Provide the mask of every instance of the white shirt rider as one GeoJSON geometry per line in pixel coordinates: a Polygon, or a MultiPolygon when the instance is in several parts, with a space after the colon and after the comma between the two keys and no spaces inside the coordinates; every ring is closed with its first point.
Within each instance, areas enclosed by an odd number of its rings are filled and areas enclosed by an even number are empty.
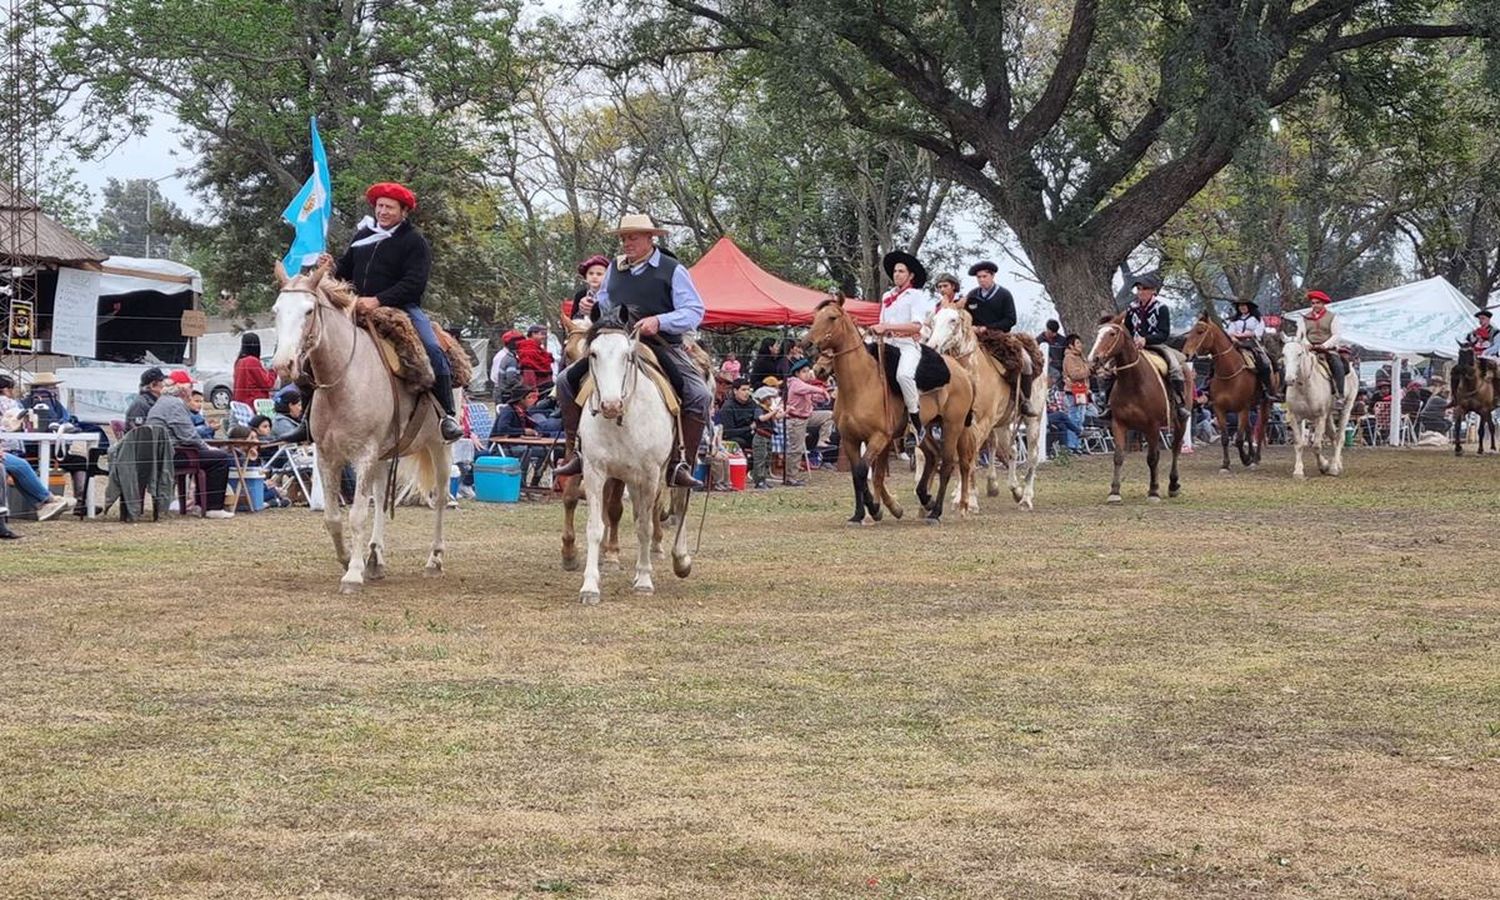
{"type": "Polygon", "coordinates": [[[915,416],[919,411],[919,392],[916,386],[915,377],[920,359],[920,346],[917,339],[921,336],[923,327],[933,312],[935,304],[931,296],[923,289],[910,286],[911,273],[904,263],[896,262],[891,270],[895,287],[882,297],[879,322],[871,328],[872,333],[886,335],[888,346],[900,352],[897,370],[897,378],[908,413],[915,416]]]}
{"type": "Polygon", "coordinates": [[[1263,338],[1265,331],[1265,327],[1263,322],[1258,316],[1248,316],[1234,318],[1227,323],[1226,332],[1232,337],[1236,337],[1249,335],[1257,339],[1263,338]]]}

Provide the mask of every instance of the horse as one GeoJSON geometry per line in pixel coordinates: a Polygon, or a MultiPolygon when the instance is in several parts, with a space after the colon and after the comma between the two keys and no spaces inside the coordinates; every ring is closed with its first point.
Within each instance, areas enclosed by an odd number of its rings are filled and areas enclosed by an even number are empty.
{"type": "Polygon", "coordinates": [[[1479,416],[1477,455],[1483,455],[1486,431],[1490,439],[1492,454],[1496,449],[1495,424],[1493,417],[1497,394],[1500,390],[1500,374],[1493,370],[1486,372],[1478,362],[1471,344],[1461,341],[1458,359],[1450,374],[1452,397],[1454,448],[1455,456],[1463,456],[1463,421],[1471,411],[1479,416]]]}
{"type": "Polygon", "coordinates": [[[1145,445],[1150,478],[1147,500],[1160,502],[1158,471],[1160,456],[1160,432],[1170,427],[1172,460],[1169,477],[1169,497],[1177,497],[1180,491],[1179,458],[1189,419],[1176,414],[1176,405],[1167,379],[1149,361],[1123,323],[1124,314],[1102,319],[1089,358],[1090,366],[1096,371],[1106,364],[1113,364],[1116,379],[1108,402],[1112,411],[1111,428],[1114,445],[1114,471],[1108,503],[1121,503],[1120,486],[1128,431],[1134,429],[1141,434],[1145,445]]]}
{"type": "Polygon", "coordinates": [[[1189,332],[1182,352],[1190,358],[1205,352],[1212,356],[1213,378],[1209,386],[1209,398],[1220,433],[1222,456],[1221,473],[1230,473],[1229,448],[1230,438],[1226,423],[1228,413],[1235,412],[1234,442],[1243,467],[1255,468],[1261,459],[1265,427],[1270,415],[1270,400],[1260,390],[1258,377],[1253,367],[1247,365],[1238,345],[1234,343],[1220,326],[1205,311],[1189,332]],[[1253,431],[1248,427],[1251,411],[1258,413],[1253,431]]]}
{"type": "MultiPolygon", "coordinates": [[[[623,325],[601,322],[590,328],[586,345],[594,387],[579,425],[579,440],[586,451],[583,455],[583,489],[589,503],[586,564],[580,599],[586,606],[600,603],[600,557],[607,525],[605,511],[606,483],[614,479],[630,490],[637,535],[637,559],[633,588],[638,594],[654,594],[652,563],[652,525],[659,521],[656,501],[666,483],[666,467],[676,443],[674,415],[649,377],[643,378],[643,364],[638,357],[640,343],[623,325]]],[[[671,510],[676,522],[672,556],[674,575],[685,579],[691,572],[692,558],[687,550],[685,524],[689,495],[686,487],[671,490],[671,510]]]]}
{"type": "MultiPolygon", "coordinates": [[[[883,517],[881,502],[899,520],[904,512],[885,487],[889,457],[907,429],[907,413],[900,396],[895,397],[877,358],[869,353],[852,318],[844,311],[842,298],[824,300],[815,310],[806,341],[830,361],[840,389],[833,410],[842,453],[850,467],[855,497],[855,510],[848,523],[855,525],[865,524],[866,513],[877,523],[883,517]],[[874,493],[869,487],[873,473],[874,493]]],[[[957,361],[944,357],[950,374],[947,386],[922,394],[919,417],[924,425],[935,422],[943,424],[941,445],[933,448],[940,461],[938,494],[926,494],[926,483],[918,485],[918,496],[929,524],[939,524],[952,473],[960,464],[960,445],[968,429],[974,392],[967,371],[957,361]]]]}
{"type": "MultiPolygon", "coordinates": [[[[960,302],[942,304],[933,314],[927,344],[936,350],[959,361],[974,380],[973,422],[969,430],[973,443],[969,464],[963,470],[954,503],[961,515],[977,510],[978,502],[974,485],[978,450],[988,448],[990,452],[986,493],[991,497],[999,495],[998,466],[1003,462],[1007,468],[1011,494],[1019,505],[1029,510],[1034,508],[1034,493],[1042,425],[1041,414],[1023,418],[1018,398],[1013,393],[1008,373],[994,356],[981,348],[973,328],[971,315],[960,302]],[[1024,419],[1027,429],[1027,461],[1023,478],[1014,462],[1014,429],[1024,419]]],[[[1032,408],[1045,409],[1045,379],[1036,379],[1033,388],[1032,408]]],[[[924,453],[924,472],[930,458],[924,453]]]]}
{"type": "MultiPolygon", "coordinates": [[[[292,381],[305,366],[310,367],[316,389],[309,413],[309,430],[317,448],[319,471],[324,485],[337,485],[345,465],[354,467],[355,493],[346,515],[354,553],[346,543],[343,515],[335,498],[325,504],[324,523],[344,571],[339,591],[351,594],[386,575],[385,530],[389,483],[399,457],[414,457],[418,464],[418,484],[423,491],[434,491],[451,469],[451,447],[440,437],[438,408],[424,395],[406,391],[388,369],[375,339],[355,322],[355,293],[351,285],[326,277],[323,268],[291,278],[278,262],[276,272],[280,290],[274,306],[278,345],[271,365],[292,381]],[[365,531],[374,497],[373,523],[365,531]]],[[[441,575],[444,562],[443,518],[445,502],[434,503],[435,530],[424,573],[431,576],[441,575]]]]}
{"type": "Polygon", "coordinates": [[[1294,464],[1292,476],[1299,479],[1305,477],[1303,458],[1304,447],[1312,446],[1316,454],[1320,473],[1337,477],[1343,472],[1342,455],[1345,428],[1357,397],[1358,375],[1352,368],[1345,375],[1343,408],[1334,408],[1331,378],[1323,377],[1316,364],[1315,353],[1304,340],[1287,340],[1283,352],[1283,380],[1286,390],[1287,425],[1293,437],[1294,449],[1294,464]],[[1332,442],[1332,460],[1324,456],[1324,442],[1332,442]]]}

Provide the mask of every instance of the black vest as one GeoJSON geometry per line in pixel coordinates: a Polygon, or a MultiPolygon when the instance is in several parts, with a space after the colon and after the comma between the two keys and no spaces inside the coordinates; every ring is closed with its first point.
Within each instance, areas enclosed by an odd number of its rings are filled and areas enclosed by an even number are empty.
{"type": "MultiPolygon", "coordinates": [[[[672,281],[679,262],[663,253],[657,266],[647,265],[639,275],[621,269],[617,260],[607,283],[608,301],[612,307],[628,309],[630,321],[668,313],[674,310],[672,281]]],[[[682,335],[659,332],[660,337],[672,344],[682,343],[682,335]]]]}

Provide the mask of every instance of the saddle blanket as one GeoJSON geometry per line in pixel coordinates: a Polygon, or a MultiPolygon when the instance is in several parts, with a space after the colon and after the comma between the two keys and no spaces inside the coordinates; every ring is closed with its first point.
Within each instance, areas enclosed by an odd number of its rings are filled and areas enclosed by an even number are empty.
{"type": "Polygon", "coordinates": [[[1162,352],[1154,348],[1145,348],[1144,357],[1156,372],[1164,381],[1167,379],[1170,368],[1162,352]]]}
{"type": "Polygon", "coordinates": [[[999,362],[1007,375],[1014,376],[1023,371],[1022,356],[1030,356],[1033,374],[1046,372],[1043,356],[1039,345],[1033,336],[1025,333],[990,332],[978,337],[978,343],[999,362]]]}
{"type": "MultiPolygon", "coordinates": [[[[415,394],[431,390],[435,380],[427,353],[410,319],[402,310],[390,307],[378,307],[372,311],[357,313],[356,324],[367,329],[374,338],[389,371],[415,394]]],[[[472,378],[472,367],[463,345],[442,329],[437,329],[439,343],[448,359],[454,386],[467,385],[472,378]]]]}
{"type": "MultiPolygon", "coordinates": [[[[649,381],[656,386],[672,416],[677,417],[681,410],[681,404],[670,380],[658,363],[653,353],[643,346],[637,349],[637,365],[646,375],[649,381]]],[[[591,370],[582,377],[576,396],[576,402],[580,408],[585,408],[595,389],[595,383],[591,370]]]]}
{"type": "MultiPolygon", "coordinates": [[[[937,389],[947,385],[950,378],[950,372],[946,362],[940,353],[924,345],[920,345],[921,355],[916,374],[916,383],[919,391],[924,392],[937,389]]],[[[885,366],[888,385],[891,391],[899,396],[900,390],[896,377],[900,354],[899,349],[887,346],[885,354],[885,366]]],[[[871,343],[865,346],[873,358],[879,360],[879,344],[871,343]]]]}

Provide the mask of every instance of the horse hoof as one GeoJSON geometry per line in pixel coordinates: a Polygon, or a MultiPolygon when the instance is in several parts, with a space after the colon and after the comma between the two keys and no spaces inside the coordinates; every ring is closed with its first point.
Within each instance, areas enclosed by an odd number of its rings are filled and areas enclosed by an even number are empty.
{"type": "Polygon", "coordinates": [[[996,485],[988,485],[986,488],[986,495],[992,498],[1000,495],[1000,488],[996,485]]]}
{"type": "Polygon", "coordinates": [[[340,581],[339,593],[344,594],[356,594],[361,592],[363,588],[363,584],[358,581],[340,581]]]}
{"type": "Polygon", "coordinates": [[[441,563],[428,563],[423,572],[424,577],[433,578],[440,577],[443,573],[443,569],[441,563]]]}
{"type": "Polygon", "coordinates": [[[1027,498],[1019,501],[1018,505],[1022,508],[1028,511],[1034,511],[1034,503],[1032,499],[1027,498]]]}
{"type": "Polygon", "coordinates": [[[892,506],[889,511],[893,517],[899,520],[904,516],[904,508],[897,506],[892,506]]]}
{"type": "Polygon", "coordinates": [[[653,560],[660,561],[666,559],[666,554],[664,550],[660,548],[653,548],[651,551],[651,556],[653,560]]]}
{"type": "Polygon", "coordinates": [[[379,581],[386,578],[386,569],[382,566],[367,567],[365,578],[368,581],[379,581]]]}
{"type": "Polygon", "coordinates": [[[687,555],[680,559],[674,557],[673,562],[673,569],[674,575],[680,579],[685,579],[691,575],[693,561],[691,555],[687,555]]]}
{"type": "Polygon", "coordinates": [[[564,571],[577,571],[579,564],[576,557],[572,558],[564,557],[562,560],[562,567],[564,571]]]}
{"type": "Polygon", "coordinates": [[[1146,499],[1147,499],[1148,503],[1159,503],[1163,500],[1159,494],[1149,494],[1146,499]]]}
{"type": "Polygon", "coordinates": [[[923,519],[924,523],[930,526],[937,526],[943,524],[943,520],[939,517],[932,516],[928,516],[923,519]]]}
{"type": "Polygon", "coordinates": [[[1230,468],[1226,467],[1223,467],[1218,470],[1220,475],[1227,475],[1232,474],[1230,468]]]}
{"type": "Polygon", "coordinates": [[[885,512],[879,507],[871,508],[870,517],[874,522],[878,522],[882,520],[885,512]]]}
{"type": "Polygon", "coordinates": [[[1169,490],[1168,498],[1175,498],[1179,496],[1180,492],[1180,488],[1174,488],[1169,490]]]}
{"type": "Polygon", "coordinates": [[[638,595],[654,595],[654,585],[650,584],[637,584],[633,586],[633,592],[638,595]]]}
{"type": "Polygon", "coordinates": [[[1118,494],[1112,494],[1107,497],[1106,503],[1117,504],[1122,502],[1122,497],[1118,494]]]}
{"type": "Polygon", "coordinates": [[[1300,472],[1294,472],[1292,475],[1293,478],[1297,480],[1305,480],[1305,474],[1300,472]]]}
{"type": "Polygon", "coordinates": [[[579,599],[583,606],[595,606],[600,604],[601,598],[599,591],[586,591],[580,591],[579,599]]]}

